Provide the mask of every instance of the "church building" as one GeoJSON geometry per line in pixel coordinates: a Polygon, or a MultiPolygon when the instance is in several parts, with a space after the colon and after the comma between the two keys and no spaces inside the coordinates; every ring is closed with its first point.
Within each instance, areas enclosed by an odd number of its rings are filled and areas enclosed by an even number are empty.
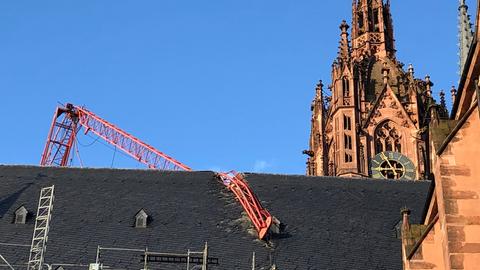
{"type": "Polygon", "coordinates": [[[326,94],[324,85],[321,80],[317,85],[315,97],[311,106],[312,114],[312,122],[309,149],[303,152],[308,155],[307,168],[307,175],[316,176],[331,176],[364,177],[411,180],[428,178],[430,171],[428,160],[428,125],[433,107],[440,112],[439,117],[448,117],[444,102],[441,107],[436,105],[432,97],[432,83],[429,76],[419,79],[415,77],[414,68],[411,64],[406,68],[396,57],[394,32],[389,0],[353,0],[352,26],[349,34],[349,26],[344,20],[340,26],[341,33],[338,55],[332,65],[331,84],[326,87],[331,94],[326,94]]]}
{"type": "MultiPolygon", "coordinates": [[[[439,105],[432,97],[433,84],[428,76],[423,79],[416,78],[412,64],[406,67],[397,60],[389,0],[354,0],[352,26],[342,21],[338,56],[332,65],[331,84],[326,87],[319,81],[311,108],[313,114],[307,165],[307,175],[241,173],[242,184],[219,179],[219,173],[208,171],[168,171],[150,165],[148,170],[75,168],[55,163],[39,166],[0,165],[0,270],[33,269],[37,270],[188,269],[216,270],[227,269],[278,270],[303,269],[341,269],[466,270],[479,269],[480,261],[480,164],[479,157],[480,106],[480,0],[477,0],[476,23],[472,31],[465,0],[460,0],[460,52],[461,76],[458,90],[452,89],[453,108],[450,117],[446,108],[445,93],[441,92],[439,105]],[[266,217],[266,233],[262,237],[252,213],[266,217]],[[245,200],[264,207],[254,209],[245,200]]],[[[81,116],[78,112],[70,119],[79,120],[81,116]]],[[[107,122],[96,116],[101,122],[104,130],[107,122]]]]}

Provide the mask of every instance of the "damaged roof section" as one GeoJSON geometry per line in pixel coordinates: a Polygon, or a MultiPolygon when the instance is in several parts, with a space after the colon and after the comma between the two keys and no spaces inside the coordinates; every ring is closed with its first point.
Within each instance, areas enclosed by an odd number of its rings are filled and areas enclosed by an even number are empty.
{"type": "MultiPolygon", "coordinates": [[[[209,269],[251,269],[251,253],[255,252],[257,269],[269,269],[274,263],[278,269],[400,269],[402,265],[400,240],[396,239],[395,228],[401,218],[399,209],[407,205],[412,211],[413,222],[419,221],[430,182],[424,181],[417,182],[256,174],[246,174],[246,179],[264,206],[285,225],[283,232],[272,236],[266,241],[258,240],[255,231],[233,195],[215,179],[213,172],[171,172],[143,170],[81,169],[14,166],[0,166],[0,243],[30,244],[33,228],[33,218],[21,225],[12,223],[16,210],[23,205],[28,209],[36,209],[40,188],[55,184],[55,200],[45,262],[51,264],[59,263],[85,265],[95,262],[97,246],[139,249],[161,252],[185,253],[189,250],[201,250],[208,241],[209,255],[218,259],[218,265],[212,265],[209,269]],[[148,227],[141,229],[135,228],[134,219],[140,209],[148,209],[148,227]]],[[[101,262],[113,268],[131,268],[142,267],[140,254],[125,254],[112,252],[102,255],[101,262]]],[[[0,246],[0,252],[11,264],[22,265],[28,260],[28,247],[0,246]]],[[[168,265],[161,269],[185,269],[179,265],[168,265]]]]}

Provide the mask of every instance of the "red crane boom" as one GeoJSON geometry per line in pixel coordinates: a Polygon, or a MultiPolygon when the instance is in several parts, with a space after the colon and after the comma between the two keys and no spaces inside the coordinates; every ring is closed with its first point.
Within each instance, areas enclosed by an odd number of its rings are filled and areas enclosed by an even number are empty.
{"type": "Polygon", "coordinates": [[[68,166],[70,153],[73,147],[77,133],[79,129],[78,125],[84,127],[85,133],[92,132],[106,141],[120,149],[138,161],[145,164],[151,169],[170,170],[191,170],[189,167],[161,152],[157,150],[153,147],[141,141],[132,135],[122,130],[114,125],[99,117],[85,108],[67,104],[65,108],[61,107],[57,107],[42,157],[41,166],[68,166]]]}
{"type": "MultiPolygon", "coordinates": [[[[77,133],[83,126],[85,134],[91,131],[99,137],[118,148],[135,159],[147,165],[150,169],[167,170],[178,170],[191,171],[192,169],[162,152],[158,150],[96,115],[83,107],[76,106],[72,104],[68,104],[64,107],[57,107],[53,119],[41,160],[40,166],[60,166],[64,167],[70,165],[69,159],[76,140],[77,133]]],[[[241,175],[232,171],[228,173],[218,173],[217,175],[224,185],[230,189],[235,195],[257,230],[259,238],[262,239],[266,236],[272,223],[272,215],[261,204],[247,183],[241,175]]]]}

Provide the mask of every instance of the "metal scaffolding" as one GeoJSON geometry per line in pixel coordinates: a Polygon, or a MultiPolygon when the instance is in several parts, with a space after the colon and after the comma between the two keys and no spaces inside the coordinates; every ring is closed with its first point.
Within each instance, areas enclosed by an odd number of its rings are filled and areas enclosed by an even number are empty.
{"type": "Polygon", "coordinates": [[[42,270],[44,259],[44,255],[46,247],[52,211],[53,207],[54,193],[54,187],[53,185],[50,187],[46,187],[41,189],[34,229],[31,245],[27,270],[42,270]]]}
{"type": "Polygon", "coordinates": [[[90,264],[89,270],[98,270],[114,268],[114,266],[104,264],[102,260],[102,251],[108,251],[131,252],[137,253],[141,257],[141,261],[143,265],[143,270],[151,269],[151,264],[184,264],[187,270],[196,270],[194,269],[208,270],[208,265],[219,265],[219,259],[217,258],[209,257],[208,252],[208,245],[206,242],[203,251],[191,251],[189,248],[186,253],[173,253],[155,252],[151,251],[147,248],[143,249],[119,248],[111,247],[104,247],[98,246],[97,249],[95,263],[90,264]]]}

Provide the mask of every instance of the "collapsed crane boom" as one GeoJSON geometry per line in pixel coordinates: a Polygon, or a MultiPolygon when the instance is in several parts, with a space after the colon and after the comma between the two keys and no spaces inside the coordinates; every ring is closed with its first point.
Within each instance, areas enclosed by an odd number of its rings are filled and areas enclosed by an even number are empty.
{"type": "MultiPolygon", "coordinates": [[[[116,147],[140,162],[146,164],[150,169],[165,170],[176,170],[191,171],[192,169],[158,150],[96,115],[83,107],[76,106],[72,104],[68,104],[64,107],[57,107],[52,122],[40,163],[43,166],[59,166],[64,167],[70,165],[70,156],[76,140],[77,133],[83,126],[85,134],[90,131],[107,142],[116,147]]],[[[249,217],[257,231],[260,239],[264,239],[269,230],[272,223],[272,215],[261,204],[251,188],[241,175],[232,171],[228,173],[218,173],[217,176],[221,181],[236,197],[249,217]]]]}
{"type": "Polygon", "coordinates": [[[41,162],[41,166],[68,166],[70,153],[74,144],[76,135],[79,130],[78,124],[85,129],[85,133],[91,132],[113,145],[140,162],[146,164],[150,169],[171,170],[191,170],[188,166],[159,151],[130,134],[94,114],[85,108],[67,104],[65,108],[60,107],[56,110],[41,162]]]}
{"type": "Polygon", "coordinates": [[[218,173],[217,176],[222,182],[226,186],[233,192],[239,201],[255,227],[258,233],[260,239],[263,239],[267,234],[270,227],[272,223],[272,217],[270,213],[263,207],[249,186],[243,178],[242,175],[234,171],[226,173],[218,173]]]}

